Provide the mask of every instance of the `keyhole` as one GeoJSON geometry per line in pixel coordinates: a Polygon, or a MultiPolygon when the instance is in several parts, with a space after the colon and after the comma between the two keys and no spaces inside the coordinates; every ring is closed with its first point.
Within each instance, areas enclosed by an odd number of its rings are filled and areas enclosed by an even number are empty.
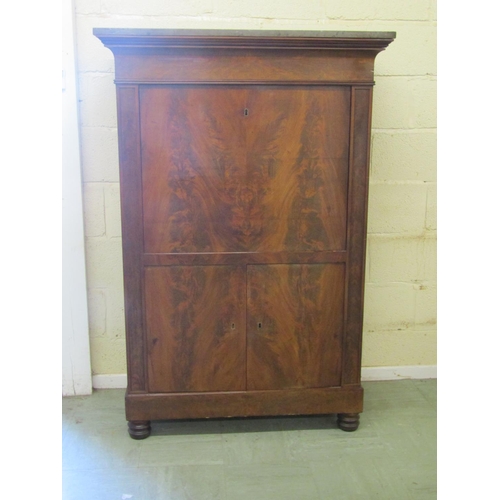
{"type": "Polygon", "coordinates": [[[262,328],[262,324],[260,321],[258,324],[258,328],[261,329],[262,328]]]}
{"type": "Polygon", "coordinates": [[[249,112],[247,108],[245,108],[244,111],[244,116],[248,116],[249,112]]]}
{"type": "Polygon", "coordinates": [[[232,323],[231,325],[231,329],[233,329],[234,331],[235,327],[235,323],[232,323]]]}

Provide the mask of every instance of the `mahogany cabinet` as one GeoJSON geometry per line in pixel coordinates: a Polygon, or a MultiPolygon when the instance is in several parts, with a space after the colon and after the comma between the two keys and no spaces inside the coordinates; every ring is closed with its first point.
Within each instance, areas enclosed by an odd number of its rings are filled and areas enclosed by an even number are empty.
{"type": "Polygon", "coordinates": [[[340,429],[356,430],[364,401],[360,379],[369,151],[374,59],[395,37],[395,33],[94,29],[94,34],[114,53],[117,96],[128,375],[126,413],[131,437],[139,439],[150,435],[150,420],[242,416],[311,414],[337,414],[340,429]]]}

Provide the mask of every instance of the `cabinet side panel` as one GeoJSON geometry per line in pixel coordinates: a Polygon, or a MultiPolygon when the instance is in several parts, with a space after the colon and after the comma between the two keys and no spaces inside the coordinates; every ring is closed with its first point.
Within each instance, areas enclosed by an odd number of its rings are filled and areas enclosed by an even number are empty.
{"type": "Polygon", "coordinates": [[[289,265],[248,265],[247,284],[248,307],[247,322],[248,354],[247,367],[247,390],[262,390],[321,387],[332,387],[340,384],[341,366],[341,353],[344,303],[344,264],[293,264],[289,265]]]}
{"type": "Polygon", "coordinates": [[[142,294],[142,266],[143,244],[142,201],[141,172],[138,86],[117,86],[120,178],[122,227],[126,331],[127,339],[127,354],[128,388],[129,392],[145,391],[144,354],[142,294]]]}
{"type": "Polygon", "coordinates": [[[245,389],[245,275],[243,267],[220,266],[174,266],[158,268],[146,268],[145,275],[146,312],[148,357],[148,378],[149,392],[232,391],[245,389]]]}
{"type": "Polygon", "coordinates": [[[349,177],[348,226],[348,272],[346,315],[346,329],[344,343],[344,357],[342,379],[343,385],[360,383],[361,373],[361,352],[363,321],[364,278],[366,246],[368,184],[371,109],[372,95],[372,88],[352,88],[351,112],[351,143],[349,177]]]}

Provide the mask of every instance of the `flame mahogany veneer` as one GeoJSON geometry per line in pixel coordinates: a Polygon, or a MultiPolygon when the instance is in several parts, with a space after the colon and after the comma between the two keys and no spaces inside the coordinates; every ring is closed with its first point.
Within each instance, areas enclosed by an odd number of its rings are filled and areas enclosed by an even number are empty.
{"type": "Polygon", "coordinates": [[[94,34],[114,53],[117,94],[128,377],[126,412],[131,438],[140,439],[150,436],[150,420],[271,415],[337,414],[340,429],[356,430],[364,401],[360,378],[369,151],[374,57],[394,39],[395,33],[94,29],[94,34]]]}

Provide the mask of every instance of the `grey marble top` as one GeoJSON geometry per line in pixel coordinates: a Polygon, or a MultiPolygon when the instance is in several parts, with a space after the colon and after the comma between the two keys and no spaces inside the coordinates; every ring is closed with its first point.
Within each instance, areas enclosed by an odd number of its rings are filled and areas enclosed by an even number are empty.
{"type": "Polygon", "coordinates": [[[150,37],[167,37],[171,36],[176,37],[180,36],[193,37],[271,37],[283,38],[285,37],[294,38],[337,38],[344,39],[348,38],[367,39],[393,39],[397,36],[395,32],[350,31],[313,31],[291,30],[241,30],[199,29],[140,29],[118,28],[94,28],[93,33],[97,36],[150,37]]]}

